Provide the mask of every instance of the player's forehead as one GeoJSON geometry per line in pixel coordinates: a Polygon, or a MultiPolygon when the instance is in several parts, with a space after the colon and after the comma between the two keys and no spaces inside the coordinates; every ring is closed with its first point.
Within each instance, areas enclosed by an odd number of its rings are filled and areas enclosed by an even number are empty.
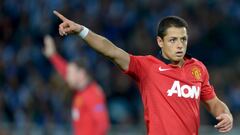
{"type": "Polygon", "coordinates": [[[186,37],[188,36],[186,27],[168,27],[170,28],[166,29],[166,32],[165,37],[175,37],[179,38],[186,37]]]}

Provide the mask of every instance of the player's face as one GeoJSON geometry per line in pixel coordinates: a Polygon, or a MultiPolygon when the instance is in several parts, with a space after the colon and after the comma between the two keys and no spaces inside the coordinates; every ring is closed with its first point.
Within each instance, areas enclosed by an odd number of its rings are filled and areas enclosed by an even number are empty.
{"type": "Polygon", "coordinates": [[[80,89],[84,88],[87,83],[87,74],[85,70],[81,68],[77,67],[78,66],[74,63],[70,63],[68,66],[67,73],[67,77],[66,79],[69,86],[74,89],[80,89]]]}
{"type": "Polygon", "coordinates": [[[158,44],[160,47],[161,48],[163,57],[164,57],[167,59],[168,59],[173,62],[179,62],[183,61],[184,56],[186,52],[187,46],[188,37],[186,28],[184,27],[179,28],[175,27],[171,27],[166,30],[166,34],[163,38],[163,40],[161,37],[157,37],[158,44]]]}

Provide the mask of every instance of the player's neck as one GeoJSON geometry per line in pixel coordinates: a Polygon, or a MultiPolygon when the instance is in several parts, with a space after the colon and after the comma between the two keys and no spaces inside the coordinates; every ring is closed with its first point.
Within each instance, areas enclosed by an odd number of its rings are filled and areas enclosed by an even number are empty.
{"type": "Polygon", "coordinates": [[[162,58],[170,62],[168,63],[170,64],[178,67],[182,67],[184,63],[184,61],[186,60],[182,59],[178,61],[174,61],[168,58],[166,55],[162,54],[162,58]]]}
{"type": "Polygon", "coordinates": [[[88,85],[92,82],[91,77],[87,75],[83,80],[80,80],[82,81],[78,83],[77,89],[81,91],[85,89],[87,86],[88,88],[88,85]]]}
{"type": "Polygon", "coordinates": [[[182,67],[184,63],[184,59],[183,59],[179,61],[172,61],[172,64],[178,66],[178,67],[182,67]]]}

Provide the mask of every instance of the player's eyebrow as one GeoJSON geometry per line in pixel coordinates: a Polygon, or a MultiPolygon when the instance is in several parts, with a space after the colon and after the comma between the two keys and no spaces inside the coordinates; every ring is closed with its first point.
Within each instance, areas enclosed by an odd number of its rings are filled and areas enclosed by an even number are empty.
{"type": "Polygon", "coordinates": [[[187,39],[187,36],[183,36],[183,37],[180,38],[182,39],[187,39]]]}
{"type": "Polygon", "coordinates": [[[175,39],[179,37],[174,36],[170,36],[169,39],[173,39],[174,38],[175,39]]]}
{"type": "Polygon", "coordinates": [[[183,39],[187,39],[187,36],[178,37],[176,36],[167,37],[170,39],[179,39],[177,38],[183,39]]]}

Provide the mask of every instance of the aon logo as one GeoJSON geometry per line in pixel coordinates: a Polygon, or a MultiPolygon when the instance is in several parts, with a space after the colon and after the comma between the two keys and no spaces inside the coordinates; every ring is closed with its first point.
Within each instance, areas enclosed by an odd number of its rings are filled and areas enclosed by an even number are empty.
{"type": "Polygon", "coordinates": [[[170,90],[169,88],[168,92],[167,90],[168,96],[172,96],[173,94],[177,94],[178,97],[191,98],[193,98],[198,99],[200,92],[200,87],[185,85],[180,86],[180,82],[178,81],[174,81],[173,85],[172,86],[170,90]]]}

